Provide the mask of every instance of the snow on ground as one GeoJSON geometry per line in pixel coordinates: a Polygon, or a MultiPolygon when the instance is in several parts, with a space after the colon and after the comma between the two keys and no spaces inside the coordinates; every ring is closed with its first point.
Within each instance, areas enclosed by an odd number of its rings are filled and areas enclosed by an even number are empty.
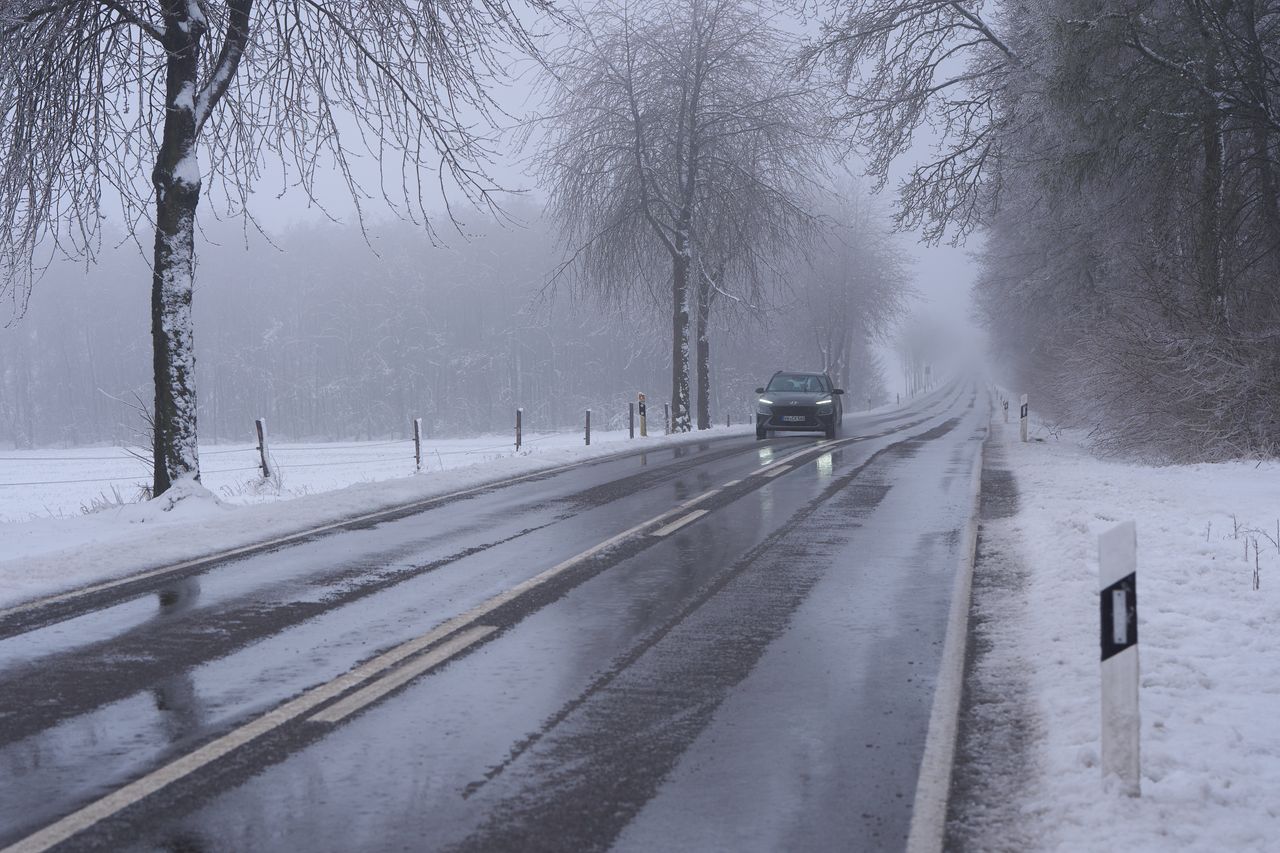
{"type": "Polygon", "coordinates": [[[1013,424],[993,424],[1020,492],[1020,510],[1011,519],[984,521],[984,538],[1017,554],[1026,568],[1025,605],[1007,608],[1011,625],[996,635],[996,671],[1018,671],[1030,681],[1031,705],[1038,713],[1031,759],[1036,782],[1021,793],[1019,836],[1040,839],[1038,849],[1060,851],[1280,851],[1280,610],[1280,464],[1245,462],[1155,468],[1093,458],[1079,442],[1035,429],[1042,441],[1019,443],[1015,410],[1013,424]],[[1099,667],[1097,593],[1097,535],[1127,519],[1136,519],[1139,544],[1138,592],[1141,677],[1142,797],[1136,800],[1102,793],[1099,765],[1099,667]],[[1254,590],[1255,559],[1260,568],[1260,589],[1254,590]]]}
{"type": "MultiPolygon", "coordinates": [[[[388,441],[321,443],[269,443],[269,467],[274,475],[265,482],[261,476],[259,454],[255,444],[201,446],[202,483],[222,501],[233,504],[263,503],[329,491],[355,484],[411,476],[415,471],[413,439],[388,441]]],[[[87,511],[137,501],[143,488],[150,483],[150,459],[146,448],[94,447],[24,451],[0,451],[0,523],[82,515],[87,511]]],[[[517,455],[512,436],[490,435],[473,438],[423,441],[423,470],[427,474],[490,462],[517,455]]],[[[533,457],[546,450],[584,447],[582,432],[525,435],[519,454],[533,457]]],[[[627,436],[626,431],[593,433],[593,445],[613,445],[627,436]]]]}
{"type": "Polygon", "coordinates": [[[752,432],[746,424],[681,435],[628,439],[627,431],[593,432],[591,446],[584,446],[582,433],[526,435],[519,454],[504,436],[424,442],[424,472],[414,475],[413,441],[330,444],[276,444],[269,453],[279,473],[265,481],[256,470],[256,446],[202,447],[202,480],[209,493],[165,511],[164,501],[134,502],[147,478],[146,465],[119,448],[0,452],[0,608],[44,595],[262,541],[342,519],[588,459],[634,450],[752,432]]]}

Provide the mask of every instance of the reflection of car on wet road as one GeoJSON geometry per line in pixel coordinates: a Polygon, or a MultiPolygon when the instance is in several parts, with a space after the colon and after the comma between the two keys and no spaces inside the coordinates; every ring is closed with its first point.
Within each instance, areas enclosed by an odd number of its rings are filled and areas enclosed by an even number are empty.
{"type": "Polygon", "coordinates": [[[841,397],[845,390],[835,388],[828,374],[779,371],[773,375],[767,386],[755,389],[760,396],[756,409],[756,439],[765,439],[769,431],[824,431],[827,438],[834,438],[843,415],[841,397]]]}

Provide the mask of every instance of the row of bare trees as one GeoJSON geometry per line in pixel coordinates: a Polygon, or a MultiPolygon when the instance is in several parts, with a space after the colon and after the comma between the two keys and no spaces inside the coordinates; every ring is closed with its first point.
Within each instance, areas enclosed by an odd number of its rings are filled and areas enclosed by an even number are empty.
{"type": "MultiPolygon", "coordinates": [[[[260,0],[13,0],[0,6],[0,290],[21,316],[35,279],[58,258],[93,260],[104,253],[108,206],[118,204],[129,242],[150,248],[150,410],[155,494],[199,475],[197,417],[242,416],[240,372],[256,378],[247,388],[271,387],[274,375],[248,357],[215,347],[198,368],[193,302],[201,201],[208,183],[219,212],[242,218],[252,244],[257,226],[248,204],[267,174],[319,205],[325,174],[340,176],[361,223],[374,201],[433,235],[428,212],[443,200],[449,219],[468,230],[448,206],[450,197],[492,212],[495,186],[484,171],[501,113],[490,92],[508,79],[514,56],[533,56],[543,69],[542,106],[524,133],[544,188],[565,258],[549,265],[581,302],[609,308],[608,323],[647,328],[654,308],[666,313],[675,428],[705,427],[717,396],[711,342],[745,320],[756,331],[772,321],[801,335],[803,347],[771,347],[865,384],[874,397],[872,344],[901,305],[903,270],[877,219],[831,191],[828,166],[837,151],[824,77],[800,74],[794,29],[767,0],[662,0],[569,6],[543,1],[475,0],[265,3],[260,0]],[[544,45],[530,33],[532,19],[553,32],[544,45]],[[362,160],[375,165],[375,179],[359,178],[362,160]],[[196,384],[208,389],[211,399],[197,406],[196,384]]],[[[44,346],[29,334],[8,338],[0,385],[24,401],[6,403],[15,441],[34,442],[40,407],[32,379],[55,372],[30,357],[44,346]]],[[[304,303],[274,331],[258,329],[265,352],[286,336],[298,351],[328,352],[325,314],[304,303]]],[[[319,406],[352,377],[299,379],[280,383],[302,409],[319,406]]],[[[396,354],[432,323],[407,324],[403,305],[384,305],[389,317],[375,327],[396,354]]],[[[385,255],[358,276],[375,306],[383,276],[410,286],[422,276],[410,266],[395,268],[385,255]]],[[[387,358],[382,377],[351,367],[375,386],[418,388],[395,370],[427,370],[419,358],[387,358]]],[[[465,386],[469,374],[490,375],[494,349],[470,362],[447,358],[445,386],[465,386]]],[[[298,282],[299,260],[281,256],[279,282],[298,282]]],[[[519,398],[526,371],[517,366],[508,398],[519,398]]],[[[564,342],[552,339],[546,357],[553,365],[564,342]]],[[[508,341],[510,357],[520,361],[528,347],[508,341]]],[[[209,284],[234,289],[221,269],[209,284]]],[[[367,354],[370,341],[360,339],[345,348],[367,354]]],[[[295,353],[281,358],[295,367],[308,361],[295,353]]],[[[329,338],[352,337],[351,330],[333,328],[329,338]]],[[[451,296],[468,305],[466,287],[451,296]]]]}
{"type": "Polygon", "coordinates": [[[1280,452],[1280,146],[1280,3],[1275,0],[970,0],[829,0],[829,24],[806,58],[841,75],[847,85],[841,113],[882,181],[892,158],[934,130],[932,156],[921,158],[900,190],[899,221],[922,226],[934,239],[985,230],[977,300],[1013,384],[1035,388],[1042,405],[1065,422],[1090,427],[1103,446],[1165,459],[1216,458],[1280,452]]]}
{"type": "Polygon", "coordinates": [[[827,154],[821,102],[815,89],[794,73],[795,42],[773,23],[769,9],[754,0],[662,0],[641,4],[605,0],[575,9],[571,39],[547,58],[545,111],[529,125],[541,177],[572,257],[565,267],[577,289],[623,304],[640,294],[657,299],[670,312],[673,421],[678,431],[692,426],[691,355],[696,373],[697,427],[709,426],[710,316],[717,303],[749,311],[761,301],[761,282],[781,256],[792,256],[815,222],[809,206],[827,154]]]}
{"type": "MultiPolygon", "coordinates": [[[[637,391],[648,392],[653,429],[660,421],[668,383],[669,323],[652,309],[624,313],[596,303],[547,298],[543,291],[547,273],[560,261],[554,230],[531,205],[510,205],[524,227],[511,229],[477,214],[462,221],[470,239],[436,246],[409,223],[314,224],[248,240],[229,224],[204,230],[201,291],[193,306],[202,444],[250,442],[255,418],[265,417],[277,440],[388,440],[405,438],[412,418],[423,417],[429,438],[499,433],[493,444],[506,445],[515,407],[523,408],[526,431],[581,429],[583,408],[591,408],[596,429],[622,429],[637,391]]],[[[151,363],[146,331],[147,268],[135,249],[106,250],[90,270],[66,262],[48,270],[22,321],[0,332],[0,447],[138,443],[145,439],[138,401],[146,398],[151,363]]],[[[787,288],[764,291],[768,312],[732,322],[726,313],[712,319],[708,336],[719,357],[712,370],[708,407],[716,422],[742,423],[754,401],[752,391],[780,364],[819,366],[829,340],[848,340],[850,348],[827,366],[850,388],[849,409],[881,401],[883,376],[876,376],[864,326],[858,323],[866,280],[879,281],[876,257],[860,241],[885,240],[850,227],[838,247],[849,261],[834,280],[797,262],[797,275],[787,288]]],[[[204,460],[218,468],[251,463],[220,455],[204,460]]]]}

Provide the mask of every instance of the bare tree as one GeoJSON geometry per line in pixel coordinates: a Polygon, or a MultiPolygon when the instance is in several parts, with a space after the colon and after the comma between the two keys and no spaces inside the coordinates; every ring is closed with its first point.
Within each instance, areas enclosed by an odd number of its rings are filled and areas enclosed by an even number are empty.
{"type": "Polygon", "coordinates": [[[549,108],[531,126],[531,134],[541,132],[539,165],[580,282],[610,298],[623,299],[637,288],[657,289],[649,270],[658,256],[670,263],[671,340],[673,425],[678,432],[690,429],[690,313],[696,310],[700,394],[699,427],[709,426],[709,345],[706,330],[712,302],[731,278],[743,284],[759,271],[771,248],[805,225],[804,188],[822,161],[821,111],[812,91],[785,74],[793,46],[760,5],[749,0],[666,0],[637,7],[606,1],[579,11],[577,35],[549,62],[549,108]]]}
{"type": "Polygon", "coordinates": [[[817,354],[820,368],[834,377],[840,386],[849,388],[872,361],[873,344],[886,342],[886,337],[913,295],[902,249],[891,234],[888,216],[881,213],[855,185],[844,185],[834,199],[825,200],[814,207],[822,211],[827,226],[803,256],[794,259],[794,292],[803,309],[804,322],[817,354]]]}
{"type": "Polygon", "coordinates": [[[925,238],[937,242],[952,229],[957,242],[976,227],[998,191],[998,160],[1007,127],[1015,120],[1004,97],[1008,75],[1021,64],[1016,51],[988,17],[985,0],[820,0],[826,14],[821,33],[804,51],[803,62],[810,69],[826,68],[843,88],[839,118],[849,130],[852,147],[864,158],[878,190],[887,182],[891,164],[908,150],[923,126],[937,134],[932,158],[916,164],[900,188],[899,226],[922,229],[925,238]]]}
{"type": "MultiPolygon", "coordinates": [[[[159,495],[180,478],[199,479],[191,308],[195,263],[194,228],[204,177],[218,183],[229,212],[242,212],[265,167],[281,162],[285,185],[296,185],[313,198],[323,164],[334,162],[358,208],[372,196],[355,177],[356,160],[365,155],[386,166],[378,194],[400,212],[425,223],[425,182],[447,184],[481,202],[488,201],[491,185],[480,165],[488,152],[471,126],[491,108],[485,86],[506,62],[505,47],[534,48],[508,0],[439,0],[428,5],[402,0],[344,3],[315,0],[9,0],[0,11],[0,286],[21,311],[35,273],[56,253],[92,258],[101,243],[104,199],[119,199],[125,221],[136,229],[145,221],[154,226],[151,303],[155,395],[154,492],[159,495]]],[[[534,8],[547,8],[547,0],[527,0],[534,8]]]]}

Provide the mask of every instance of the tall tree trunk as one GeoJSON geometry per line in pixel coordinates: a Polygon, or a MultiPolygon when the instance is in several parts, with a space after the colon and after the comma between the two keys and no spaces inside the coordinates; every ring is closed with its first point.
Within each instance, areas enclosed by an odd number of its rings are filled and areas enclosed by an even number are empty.
{"type": "Polygon", "coordinates": [[[194,262],[194,221],[201,188],[196,148],[195,99],[200,41],[205,31],[204,20],[190,15],[196,4],[183,0],[167,0],[164,5],[165,45],[167,51],[166,114],[162,140],[152,178],[156,196],[156,223],[152,291],[152,332],[155,397],[153,450],[154,456],[153,495],[159,496],[181,478],[199,479],[192,314],[194,262]]]}
{"type": "Polygon", "coordinates": [[[32,384],[31,378],[32,353],[36,351],[35,344],[36,335],[34,329],[27,337],[28,342],[26,346],[21,342],[16,346],[13,373],[14,386],[12,417],[15,447],[19,449],[30,449],[34,447],[35,425],[35,407],[31,392],[32,384]]]}
{"type": "Polygon", "coordinates": [[[710,358],[708,329],[712,295],[710,285],[704,280],[700,279],[696,288],[697,296],[696,339],[696,373],[698,398],[697,425],[699,430],[709,429],[711,425],[710,406],[710,378],[709,374],[710,358]]]}
{"type": "MultiPolygon", "coordinates": [[[[1201,120],[1201,129],[1203,152],[1203,169],[1201,177],[1199,242],[1197,263],[1204,313],[1212,327],[1221,328],[1227,320],[1227,303],[1222,274],[1221,252],[1223,161],[1222,117],[1217,104],[1210,99],[1206,99],[1201,120]]],[[[1219,86],[1218,52],[1211,36],[1206,31],[1204,35],[1205,49],[1206,82],[1212,92],[1219,86]]]]}
{"type": "Polygon", "coordinates": [[[1276,165],[1271,155],[1270,131],[1260,120],[1255,120],[1255,125],[1253,130],[1255,171],[1258,177],[1259,194],[1266,237],[1266,243],[1269,247],[1269,265],[1273,276],[1280,277],[1280,189],[1278,189],[1275,171],[1276,165]]]}
{"type": "Polygon", "coordinates": [[[672,428],[673,432],[688,432],[691,428],[690,410],[689,349],[688,331],[689,321],[689,308],[688,301],[690,261],[683,243],[677,245],[677,252],[673,255],[672,304],[672,428]]]}
{"type": "Polygon", "coordinates": [[[1223,155],[1220,120],[1216,109],[1204,117],[1202,124],[1204,159],[1200,198],[1201,211],[1199,265],[1200,282],[1206,315],[1215,327],[1226,321],[1226,299],[1223,287],[1221,265],[1221,207],[1220,200],[1222,181],[1223,155]]]}

